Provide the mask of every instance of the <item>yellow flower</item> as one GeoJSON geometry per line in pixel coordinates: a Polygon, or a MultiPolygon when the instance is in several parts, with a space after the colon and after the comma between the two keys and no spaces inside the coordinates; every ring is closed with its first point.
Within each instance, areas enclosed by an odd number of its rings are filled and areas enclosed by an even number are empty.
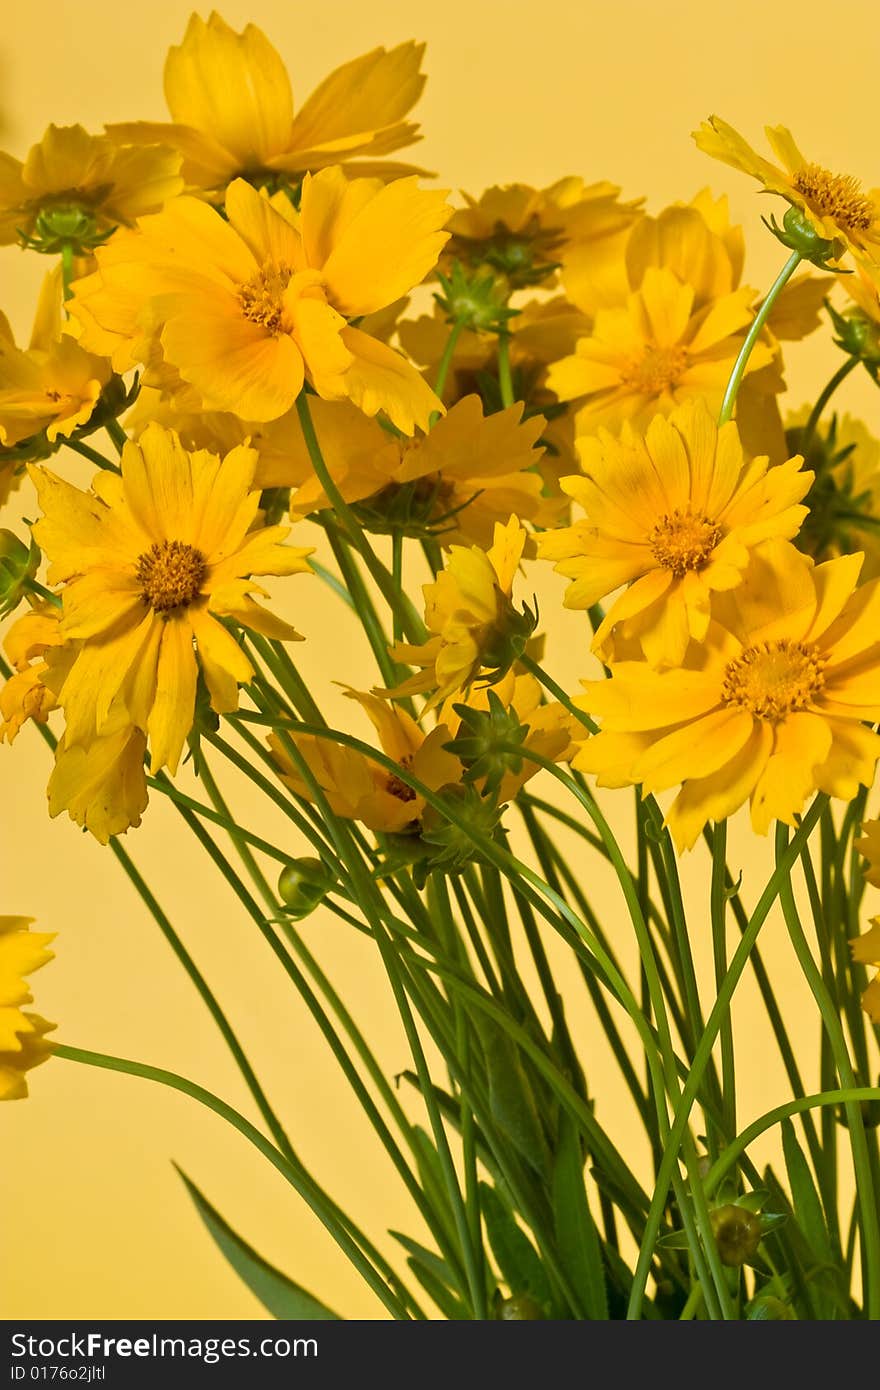
{"type": "Polygon", "coordinates": [[[88,830],[102,844],[107,844],[110,838],[140,824],[148,799],[144,762],[147,740],[140,729],[127,722],[123,710],[116,716],[119,727],[111,730],[108,722],[101,735],[73,744],[66,734],[57,745],[54,768],[47,787],[49,815],[54,818],[65,810],[75,823],[88,830]]]}
{"type": "MultiPolygon", "coordinates": [[[[292,734],[292,738],[318,785],[324,792],[335,815],[360,821],[371,830],[386,833],[416,833],[426,804],[423,798],[398,777],[360,752],[308,735],[292,734]]],[[[347,688],[346,694],[362,706],[376,729],[384,753],[434,792],[446,785],[460,783],[462,770],[459,760],[442,746],[452,738],[448,727],[440,725],[426,735],[406,712],[394,709],[377,697],[347,688]]],[[[314,800],[312,791],[278,735],[272,733],[268,740],[283,782],[305,800],[314,800]]]]}
{"type": "Polygon", "coordinates": [[[862,837],[854,842],[854,846],[867,861],[867,865],[864,869],[864,876],[867,883],[880,887],[880,817],[864,822],[861,827],[862,837]]]}
{"type": "MultiPolygon", "coordinates": [[[[367,529],[382,532],[400,530],[419,536],[433,533],[444,546],[456,542],[490,546],[495,524],[514,513],[538,526],[551,523],[559,511],[559,502],[543,495],[543,480],[536,468],[544,451],[536,445],[545,423],[540,415],[522,421],[523,403],[484,417],[479,397],[471,394],[455,405],[427,434],[405,439],[395,437],[345,403],[312,402],[312,417],[321,451],[333,479],[346,500],[362,503],[357,512],[367,529]]],[[[260,476],[264,486],[292,487],[291,515],[305,515],[330,505],[314,473],[297,420],[286,433],[286,450],[282,451],[275,439],[270,463],[261,455],[260,476]]]]}
{"type": "Polygon", "coordinates": [[[192,14],[182,44],[169,50],[164,73],[165,95],[173,123],[133,122],[107,127],[114,137],[141,143],[159,141],[174,147],[183,156],[183,173],[188,186],[209,191],[221,190],[239,174],[256,183],[269,183],[279,175],[289,174],[294,181],[307,171],[368,156],[371,161],[352,164],[352,172],[397,174],[404,167],[374,160],[419,139],[417,126],[403,120],[418,98],[426,81],[419,70],[425,46],[408,41],[389,51],[380,47],[332,71],[295,114],[289,77],[279,54],[259,28],[250,23],[238,34],[215,12],[206,21],[192,14]]]}
{"type": "Polygon", "coordinates": [[[694,139],[702,151],[759,180],[767,191],[778,194],[802,213],[819,236],[853,252],[877,261],[880,250],[880,189],[865,193],[858,180],[851,175],[834,173],[802,156],[788,128],[765,126],[765,133],[779,164],[774,164],[757,153],[736,130],[714,115],[694,133],[694,139]]]}
{"type": "MultiPolygon", "coordinates": [[[[550,366],[547,383],[560,399],[580,401],[577,417],[578,434],[588,433],[601,424],[613,430],[627,421],[644,426],[658,413],[667,414],[684,400],[702,395],[716,414],[744,333],[752,318],[752,291],[745,287],[724,295],[695,311],[695,287],[682,282],[671,269],[651,267],[646,270],[639,290],[628,295],[625,307],[601,309],[596,314],[592,335],[578,340],[575,353],[550,366]]],[[[765,343],[756,343],[746,369],[752,373],[772,362],[772,352],[765,343]]]]}
{"type": "Polygon", "coordinates": [[[0,1100],[22,1099],[29,1095],[25,1072],[47,1060],[51,1053],[51,1045],[44,1036],[55,1027],[34,1013],[23,1011],[22,1006],[34,1002],[24,977],[47,963],[54,955],[46,948],[55,935],[29,931],[32,918],[13,916],[0,916],[0,1100]]]}
{"type": "Polygon", "coordinates": [[[763,834],[775,818],[791,825],[809,795],[817,789],[848,801],[872,781],[880,738],[863,723],[880,721],[880,580],[856,588],[861,555],[846,556],[816,566],[786,541],[769,541],[755,551],[741,585],[714,600],[714,620],[703,644],[693,644],[681,668],[658,672],[639,660],[619,662],[608,680],[585,683],[586,695],[578,702],[602,721],[602,732],[585,742],[573,763],[582,770],[596,773],[602,786],[642,785],[644,792],[659,792],[683,784],[666,817],[679,849],[692,846],[708,819],[723,820],[749,799],[753,828],[763,834]]]}
{"type": "MultiPolygon", "coordinates": [[[[874,917],[869,930],[850,942],[854,961],[867,965],[880,966],[880,917],[874,917]]],[[[880,973],[878,973],[862,994],[862,1006],[874,1023],[880,1023],[880,973]]]]}
{"type": "Polygon", "coordinates": [[[386,184],[374,179],[347,180],[339,168],[329,168],[304,180],[300,214],[282,211],[240,178],[226,192],[226,220],[215,210],[193,198],[180,198],[132,232],[121,233],[97,253],[98,272],[78,282],[71,309],[80,322],[83,346],[112,355],[118,370],[159,359],[196,390],[204,409],[233,412],[245,420],[272,421],[291,409],[306,376],[318,394],[329,399],[349,398],[369,416],[383,409],[398,428],[410,434],[417,424],[425,428],[432,411],[443,407],[412,365],[384,343],[346,322],[390,305],[426,276],[447,238],[441,229],[449,211],[442,192],[420,190],[414,178],[386,184]]]}
{"type": "Polygon", "coordinates": [[[490,684],[504,674],[521,653],[537,619],[528,609],[516,611],[511,599],[513,582],[525,546],[526,532],[512,515],[506,526],[496,522],[492,547],[487,552],[478,547],[451,546],[447,565],[434,582],[424,586],[426,627],[433,635],[423,645],[397,644],[391,653],[399,662],[417,666],[421,669],[395,689],[383,693],[398,699],[414,693],[433,692],[425,708],[431,709],[458,691],[467,689],[481,675],[490,684]]]}
{"type": "Polygon", "coordinates": [[[4,720],[0,730],[0,741],[12,743],[26,721],[31,718],[37,723],[46,723],[49,715],[57,706],[54,692],[43,682],[50,669],[46,658],[48,653],[57,651],[64,643],[58,607],[46,601],[37,604],[13,623],[4,639],[4,648],[15,671],[0,691],[0,716],[4,720]]]}
{"type": "Polygon", "coordinates": [[[54,444],[88,421],[110,376],[110,363],[83,350],[73,338],[61,332],[61,282],[56,272],[44,279],[29,348],[25,350],[17,348],[6,318],[0,313],[0,445],[9,448],[44,431],[49,442],[54,444]]]}
{"type": "Polygon", "coordinates": [[[512,288],[546,281],[573,245],[583,249],[587,254],[602,255],[605,244],[630,226],[639,215],[639,202],[619,203],[620,188],[605,181],[586,186],[581,178],[567,176],[542,191],[522,184],[490,187],[477,200],[465,193],[466,208],[456,212],[450,223],[452,237],[447,250],[448,257],[472,266],[488,265],[503,276],[512,288]]]}
{"type": "Polygon", "coordinates": [[[718,430],[704,402],[698,399],[674,411],[668,419],[657,415],[642,437],[626,425],[619,440],[605,431],[577,440],[584,475],[563,479],[562,486],[584,510],[584,520],[537,536],[539,556],[554,561],[557,570],[573,580],[564,599],[566,607],[587,609],[627,584],[596,631],[593,648],[606,657],[614,651],[614,638],[638,642],[652,666],[679,666],[691,639],[703,640],[709,627],[711,594],[737,586],[755,545],[773,536],[794,537],[807,509],[799,504],[811,485],[813,475],[802,470],[799,456],[771,469],[766,458],[745,461],[736,425],[731,421],[718,430]]]}
{"type": "Polygon", "coordinates": [[[107,137],[89,135],[81,125],[61,127],[50,125],[39,143],[32,147],[23,163],[6,153],[0,153],[0,244],[11,244],[19,240],[19,235],[48,234],[68,226],[83,233],[86,245],[95,233],[101,234],[121,225],[130,226],[139,216],[156,210],[183,190],[179,174],[180,156],[170,149],[151,146],[143,148],[127,147],[107,137]]]}
{"type": "Polygon", "coordinates": [[[94,738],[132,725],[149,736],[153,771],[167,764],[173,773],[193,723],[197,681],[200,669],[218,714],[238,708],[238,685],[250,682],[254,672],[243,650],[219,618],[224,617],[277,638],[290,639],[298,635],[249,596],[265,592],[250,576],[308,572],[307,551],[281,546],[285,527],[254,528],[260,497],[253,489],[256,452],[240,446],[222,459],[206,452],[186,453],[175,434],[154,424],[123,451],[121,476],[104,471],[95,478],[92,493],[84,493],[44,469],[31,466],[43,513],[33,530],[49,559],[48,582],[64,584],[62,633],[81,646],[57,696],[66,718],[66,745],[89,745],[94,738]]]}

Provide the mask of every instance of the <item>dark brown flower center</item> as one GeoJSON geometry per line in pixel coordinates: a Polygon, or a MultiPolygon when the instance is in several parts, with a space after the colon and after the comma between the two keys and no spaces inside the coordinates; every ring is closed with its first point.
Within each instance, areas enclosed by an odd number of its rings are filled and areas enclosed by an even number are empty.
{"type": "Polygon", "coordinates": [[[792,176],[792,183],[814,213],[832,220],[844,229],[852,231],[866,231],[870,229],[877,215],[877,210],[870,198],[863,193],[859,181],[852,176],[835,174],[815,164],[809,163],[792,176]]]}
{"type": "Polygon", "coordinates": [[[649,536],[649,545],[658,563],[664,568],[672,570],[676,577],[682,577],[687,571],[700,568],[709,558],[722,536],[721,528],[707,517],[693,514],[690,510],[675,508],[672,512],[663,515],[654,527],[649,536]]]}

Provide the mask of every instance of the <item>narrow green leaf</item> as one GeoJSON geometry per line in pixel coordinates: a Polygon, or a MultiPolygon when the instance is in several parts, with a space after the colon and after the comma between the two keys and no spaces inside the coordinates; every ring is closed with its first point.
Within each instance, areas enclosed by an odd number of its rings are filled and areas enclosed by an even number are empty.
{"type": "Polygon", "coordinates": [[[833,1257],[823,1207],[806,1158],[797,1140],[791,1119],[784,1119],[781,1124],[784,1157],[792,1195],[795,1214],[799,1225],[819,1263],[832,1263],[833,1257]]]}
{"type": "Polygon", "coordinates": [[[486,1183],[479,1183],[481,1205],[491,1248],[503,1278],[514,1296],[528,1295],[547,1310],[553,1305],[550,1285],[538,1253],[497,1191],[486,1183]]]}
{"type": "Polygon", "coordinates": [[[539,1173],[546,1173],[550,1160],[549,1150],[541,1124],[534,1095],[517,1046],[491,1019],[475,1020],[484,1056],[489,1083],[489,1099],[492,1116],[499,1128],[513,1144],[522,1157],[539,1173]]]}
{"type": "Polygon", "coordinates": [[[560,1261],[575,1291],[580,1295],[588,1320],[608,1320],[608,1303],[601,1243],[589,1205],[584,1181],[583,1158],[578,1137],[573,1123],[567,1115],[562,1115],[552,1183],[554,1218],[560,1261]]]}
{"type": "Polygon", "coordinates": [[[470,1315],[464,1303],[453,1295],[448,1288],[418,1256],[409,1256],[406,1262],[411,1271],[447,1320],[470,1320],[470,1315]]]}
{"type": "Polygon", "coordinates": [[[181,1169],[177,1169],[201,1218],[219,1248],[240,1277],[266,1309],[277,1319],[292,1320],[339,1320],[339,1316],[265,1260],[236,1233],[181,1169]]]}

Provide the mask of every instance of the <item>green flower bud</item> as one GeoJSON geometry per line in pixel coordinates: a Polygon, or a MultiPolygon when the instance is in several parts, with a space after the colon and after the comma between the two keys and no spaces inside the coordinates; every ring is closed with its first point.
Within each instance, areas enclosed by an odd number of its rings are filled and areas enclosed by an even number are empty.
{"type": "Polygon", "coordinates": [[[435,295],[435,299],[452,323],[474,332],[497,331],[518,312],[507,307],[511,286],[502,275],[491,273],[482,275],[470,273],[456,260],[448,276],[437,273],[444,293],[435,295]]]}
{"type": "Polygon", "coordinates": [[[37,214],[32,235],[21,234],[24,245],[42,254],[57,255],[65,246],[72,248],[75,254],[88,253],[107,239],[115,228],[99,231],[94,213],[88,208],[76,203],[59,203],[43,207],[37,214]]]}
{"type": "Polygon", "coordinates": [[[278,893],[284,904],[288,915],[298,920],[308,916],[334,887],[334,879],[320,859],[312,856],[304,856],[290,861],[282,870],[278,882],[278,893]]]}
{"type": "Polygon", "coordinates": [[[545,1314],[540,1305],[527,1295],[522,1294],[506,1298],[500,1297],[495,1301],[494,1312],[495,1318],[499,1320],[545,1320],[545,1314]]]}
{"type": "Polygon", "coordinates": [[[496,587],[499,617],[483,648],[481,655],[482,664],[485,669],[484,678],[490,685],[499,681],[522,655],[538,623],[537,605],[534,610],[525,605],[519,611],[510,599],[496,587]]]}
{"type": "Polygon", "coordinates": [[[728,1266],[738,1267],[751,1260],[756,1254],[762,1238],[763,1224],[760,1216],[739,1205],[728,1204],[717,1208],[710,1213],[710,1221],[722,1263],[728,1266]]]}
{"type": "Polygon", "coordinates": [[[835,344],[848,354],[870,365],[880,364],[880,326],[857,308],[846,314],[840,314],[828,303],[828,310],[836,333],[835,344]]]}
{"type": "Polygon", "coordinates": [[[40,552],[32,540],[29,547],[11,531],[2,528],[0,532],[0,616],[6,616],[18,606],[27,587],[27,583],[35,574],[39,564],[40,552]]]}
{"type": "Polygon", "coordinates": [[[790,206],[780,227],[774,217],[763,219],[767,227],[782,244],[819,268],[840,274],[838,266],[826,264],[829,261],[836,261],[843,253],[845,248],[841,242],[824,238],[817,232],[805,213],[795,206],[790,206]]]}
{"type": "Polygon", "coordinates": [[[453,706],[462,721],[457,738],[444,747],[459,758],[465,767],[464,779],[469,782],[483,782],[486,794],[495,794],[506,772],[519,773],[522,767],[522,755],[515,750],[523,745],[529,727],[521,724],[515,711],[504,706],[494,690],[487,691],[488,709],[482,710],[463,704],[453,706]]]}

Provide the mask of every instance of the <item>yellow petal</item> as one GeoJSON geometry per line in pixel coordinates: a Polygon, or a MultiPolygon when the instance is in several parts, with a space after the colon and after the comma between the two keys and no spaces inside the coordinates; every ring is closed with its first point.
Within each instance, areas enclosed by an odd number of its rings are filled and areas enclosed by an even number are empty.
{"type": "Polygon", "coordinates": [[[148,725],[152,773],[167,765],[172,776],[176,772],[182,750],[193,724],[198,670],[193,644],[193,630],[187,617],[173,617],[164,622],[158,660],[156,691],[148,725]]]}
{"type": "Polygon", "coordinates": [[[342,340],[354,359],[344,376],[345,393],[366,415],[375,416],[380,410],[385,412],[394,425],[406,435],[412,435],[416,428],[427,431],[432,412],[445,410],[442,403],[420,374],[400,353],[350,325],[341,332],[342,340]]]}

